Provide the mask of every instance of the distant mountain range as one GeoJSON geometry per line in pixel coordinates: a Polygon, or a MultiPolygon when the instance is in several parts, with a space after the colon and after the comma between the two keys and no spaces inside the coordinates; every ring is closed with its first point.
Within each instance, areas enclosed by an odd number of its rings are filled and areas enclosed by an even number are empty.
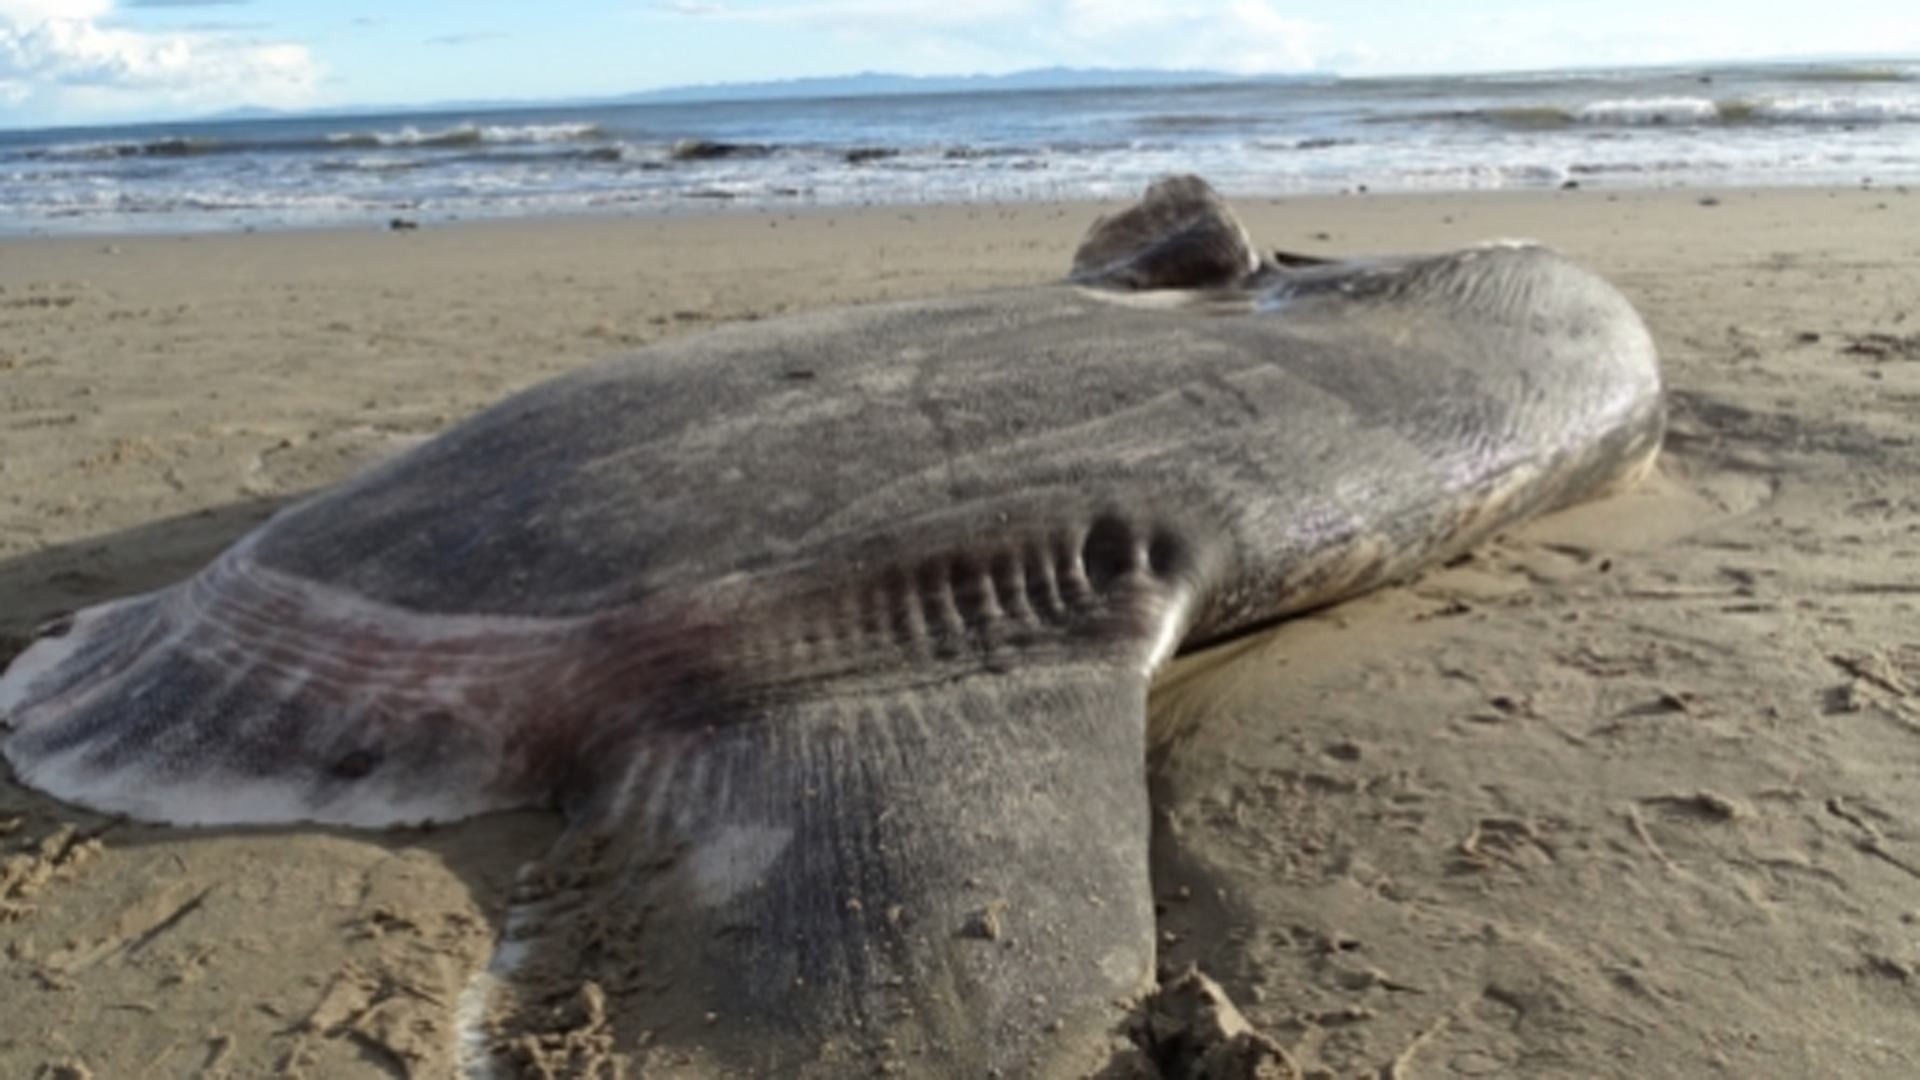
{"type": "Polygon", "coordinates": [[[757,82],[687,86],[634,93],[613,100],[629,103],[666,103],[919,94],[1143,87],[1255,81],[1267,82],[1325,80],[1333,76],[1246,76],[1206,70],[1115,69],[1079,69],[1052,67],[998,75],[922,76],[876,73],[757,82]]]}
{"type": "Polygon", "coordinates": [[[546,100],[449,101],[420,105],[356,105],[293,111],[245,106],[202,117],[218,121],[283,118],[293,116],[356,116],[447,112],[451,111],[633,104],[662,104],[872,96],[1090,89],[1210,84],[1239,82],[1324,81],[1334,76],[1246,76],[1207,70],[1111,69],[1078,69],[1055,67],[996,75],[926,76],[875,73],[743,83],[721,83],[658,89],[608,97],[546,100]]]}

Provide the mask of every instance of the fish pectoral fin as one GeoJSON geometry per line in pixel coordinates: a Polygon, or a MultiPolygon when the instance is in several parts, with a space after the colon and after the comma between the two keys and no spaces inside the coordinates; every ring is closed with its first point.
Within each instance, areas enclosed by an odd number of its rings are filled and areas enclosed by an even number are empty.
{"type": "MultiPolygon", "coordinates": [[[[624,774],[575,816],[575,826],[548,863],[564,885],[522,911],[536,931],[511,947],[522,959],[502,978],[519,1001],[553,1000],[543,971],[570,988],[589,978],[606,991],[620,1046],[644,1030],[662,1060],[703,1062],[725,1075],[840,1076],[890,1062],[914,1076],[1083,1076],[1104,1059],[1124,999],[1147,986],[1155,953],[1148,864],[1149,808],[1144,768],[1145,678],[1132,666],[1106,661],[1056,662],[911,686],[864,687],[855,679],[825,681],[788,700],[757,702],[682,731],[642,733],[628,749],[624,774]]],[[[538,1022],[541,1010],[525,1010],[514,1023],[538,1022]]]]}

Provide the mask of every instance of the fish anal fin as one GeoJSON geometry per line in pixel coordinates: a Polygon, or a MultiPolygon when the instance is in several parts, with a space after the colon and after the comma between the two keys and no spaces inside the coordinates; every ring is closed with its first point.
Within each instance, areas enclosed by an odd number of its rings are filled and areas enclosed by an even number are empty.
{"type": "Polygon", "coordinates": [[[1123,1014],[1116,1004],[1148,983],[1154,952],[1144,760],[1145,677],[1134,665],[1103,661],[1046,664],[917,687],[865,687],[850,679],[701,730],[642,737],[614,793],[583,813],[549,864],[552,893],[528,905],[519,963],[502,976],[527,1025],[540,1011],[524,1009],[593,979],[606,991],[623,1046],[645,1029],[656,1052],[674,1060],[707,1062],[726,1075],[839,1076],[889,1063],[914,1076],[1082,1075],[1096,1066],[1123,1014]]]}

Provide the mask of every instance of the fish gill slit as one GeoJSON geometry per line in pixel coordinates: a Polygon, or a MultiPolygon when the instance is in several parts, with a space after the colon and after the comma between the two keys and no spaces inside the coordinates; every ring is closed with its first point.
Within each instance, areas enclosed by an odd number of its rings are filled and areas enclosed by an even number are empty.
{"type": "Polygon", "coordinates": [[[999,602],[997,587],[992,578],[992,559],[983,560],[963,553],[948,560],[948,577],[949,587],[961,625],[966,632],[979,633],[990,631],[1007,617],[999,602]]]}
{"type": "Polygon", "coordinates": [[[889,570],[857,595],[839,600],[824,621],[833,623],[808,633],[809,642],[824,647],[820,660],[849,650],[857,639],[881,643],[898,652],[922,659],[952,659],[967,653],[989,652],[1070,620],[1079,606],[1061,588],[1060,554],[1072,548],[1059,536],[1050,543],[1030,542],[984,553],[952,552],[889,570]]]}
{"type": "Polygon", "coordinates": [[[992,599],[996,609],[1001,615],[1019,627],[1030,629],[1036,627],[1041,621],[1040,615],[1032,605],[1027,574],[1027,561],[1019,551],[1000,551],[993,556],[986,569],[985,585],[992,591],[992,599]]]}
{"type": "Polygon", "coordinates": [[[1049,549],[1050,562],[1049,566],[1052,591],[1058,603],[1058,618],[1064,619],[1074,611],[1087,605],[1093,598],[1092,586],[1086,575],[1080,542],[1077,537],[1063,535],[1055,538],[1049,549]]]}
{"type": "Polygon", "coordinates": [[[918,652],[929,637],[924,607],[920,602],[913,576],[903,570],[888,575],[884,586],[886,606],[891,616],[889,620],[895,644],[907,652],[918,652]]]}
{"type": "Polygon", "coordinates": [[[1105,511],[1075,526],[1007,537],[997,544],[945,551],[923,560],[895,562],[868,579],[866,585],[821,600],[811,616],[779,633],[793,670],[815,672],[862,665],[877,650],[922,661],[952,661],[967,657],[982,658],[1036,644],[1093,619],[1103,620],[1131,609],[1128,597],[1164,596],[1191,567],[1193,555],[1181,531],[1135,519],[1119,511],[1105,511]]]}
{"type": "Polygon", "coordinates": [[[928,632],[927,641],[939,652],[953,652],[968,629],[956,595],[952,558],[929,560],[918,568],[917,578],[919,598],[924,608],[924,622],[928,632]]]}

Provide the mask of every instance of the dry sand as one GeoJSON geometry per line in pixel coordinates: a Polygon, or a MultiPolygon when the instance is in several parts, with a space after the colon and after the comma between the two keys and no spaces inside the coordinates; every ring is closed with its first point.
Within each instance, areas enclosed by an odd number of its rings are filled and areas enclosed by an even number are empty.
{"type": "MultiPolygon", "coordinates": [[[[1260,201],[1238,207],[1263,244],[1328,255],[1420,249],[1516,235],[1549,240],[1615,279],[1641,307],[1662,347],[1674,400],[1662,474],[1641,491],[1534,526],[1423,580],[1179,663],[1155,696],[1163,960],[1209,971],[1309,1077],[1920,1076],[1920,360],[1920,200],[1897,191],[1582,192],[1260,201]]],[[[287,498],[549,374],[647,340],[808,307],[1057,277],[1095,207],[1028,206],[499,222],[422,230],[0,241],[0,661],[12,655],[43,616],[180,577],[287,498]]],[[[0,782],[0,1076],[94,1077],[443,1076],[459,988],[492,950],[515,872],[557,834],[553,817],[531,813],[376,836],[320,829],[180,831],[101,819],[0,782]]],[[[587,994],[540,1053],[554,1075],[616,1076],[627,1031],[599,1024],[587,994]]]]}

